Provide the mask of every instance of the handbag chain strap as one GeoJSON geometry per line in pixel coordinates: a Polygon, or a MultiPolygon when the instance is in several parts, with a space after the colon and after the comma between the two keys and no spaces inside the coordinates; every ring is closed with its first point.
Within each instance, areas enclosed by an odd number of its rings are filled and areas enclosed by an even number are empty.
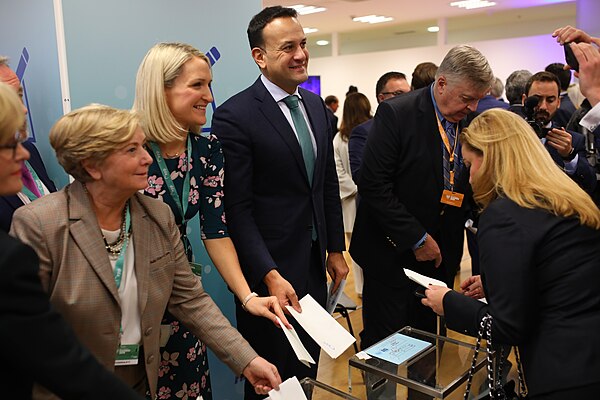
{"type": "Polygon", "coordinates": [[[480,349],[481,349],[481,341],[485,334],[488,338],[487,347],[487,352],[486,356],[487,360],[487,373],[489,389],[490,389],[491,398],[494,398],[493,389],[494,382],[493,378],[492,363],[490,350],[491,346],[491,316],[487,314],[481,319],[478,333],[472,361],[469,371],[468,376],[466,389],[464,395],[464,400],[468,400],[468,396],[470,393],[474,374],[480,349]]]}
{"type": "MultiPolygon", "coordinates": [[[[504,355],[504,346],[501,346],[498,364],[497,383],[493,376],[493,365],[491,356],[492,350],[492,337],[491,333],[492,323],[492,316],[486,313],[480,322],[480,324],[472,361],[468,376],[467,384],[464,396],[464,400],[468,400],[468,396],[471,390],[472,382],[477,362],[478,355],[481,348],[481,341],[485,334],[487,341],[487,352],[486,356],[487,366],[487,377],[490,394],[490,399],[496,399],[501,400],[506,399],[506,395],[502,389],[502,385],[501,381],[504,355]],[[501,390],[494,390],[498,388],[501,390]]],[[[518,347],[514,346],[519,383],[519,394],[520,398],[526,398],[528,391],[526,386],[519,353],[518,347]]]]}

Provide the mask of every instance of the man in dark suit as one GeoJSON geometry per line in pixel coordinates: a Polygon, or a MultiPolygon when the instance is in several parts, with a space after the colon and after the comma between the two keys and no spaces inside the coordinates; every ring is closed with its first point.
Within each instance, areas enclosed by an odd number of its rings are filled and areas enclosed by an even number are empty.
{"type": "Polygon", "coordinates": [[[505,89],[507,98],[509,105],[508,110],[524,117],[522,99],[522,97],[525,92],[525,87],[528,80],[533,74],[527,70],[516,70],[510,74],[506,81],[505,89]]]}
{"type": "Polygon", "coordinates": [[[363,311],[364,330],[361,334],[361,347],[366,348],[407,325],[432,332],[436,332],[436,316],[422,305],[413,293],[417,287],[403,272],[403,267],[443,281],[451,287],[462,256],[466,202],[469,195],[468,174],[463,166],[457,135],[466,124],[467,115],[475,111],[478,102],[489,91],[494,77],[486,58],[477,50],[469,46],[457,46],[450,50],[442,62],[432,85],[388,100],[379,105],[364,153],[359,182],[359,192],[361,196],[350,249],[351,256],[364,268],[363,311]]]}
{"type": "MultiPolygon", "coordinates": [[[[351,170],[352,178],[357,185],[360,167],[367,137],[374,119],[370,119],[355,127],[352,131],[350,136],[348,145],[350,166],[351,170]]],[[[392,98],[399,95],[410,91],[411,87],[408,82],[404,73],[391,71],[382,75],[378,80],[376,84],[376,96],[378,104],[385,100],[392,98]]]]}
{"type": "Polygon", "coordinates": [[[554,122],[554,118],[561,104],[560,93],[560,83],[556,75],[549,72],[543,71],[535,74],[528,80],[522,100],[524,105],[527,97],[534,96],[539,97],[539,103],[534,109],[535,113],[534,117],[548,132],[546,136],[541,139],[554,161],[576,182],[588,193],[592,193],[596,186],[596,173],[587,158],[585,144],[585,137],[578,132],[568,131],[554,122]]]}
{"type": "MultiPolygon", "coordinates": [[[[290,305],[300,311],[298,300],[308,294],[323,306],[326,299],[326,267],[336,287],[349,271],[341,253],[345,248],[342,215],[332,144],[332,134],[323,99],[297,86],[307,79],[308,54],[304,32],[293,9],[277,6],[265,8],[250,21],[248,35],[253,57],[262,75],[248,88],[229,99],[215,111],[211,130],[221,141],[225,157],[225,203],[229,232],[237,250],[243,272],[251,288],[260,295],[276,295],[282,306],[290,305]]],[[[316,376],[316,365],[309,369],[299,362],[282,331],[265,319],[251,316],[236,302],[238,329],[257,351],[277,367],[282,378],[316,376]]],[[[302,341],[318,365],[319,347],[294,321],[290,321],[298,332],[302,341]]],[[[245,399],[257,398],[252,389],[246,384],[245,399]]]]}
{"type": "MultiPolygon", "coordinates": [[[[17,194],[0,197],[0,231],[9,232],[13,214],[16,209],[42,195],[56,191],[56,187],[48,175],[41,157],[35,146],[32,142],[27,142],[22,145],[30,152],[30,159],[25,162],[22,173],[24,186],[23,190],[17,194]]],[[[23,98],[23,89],[19,80],[14,71],[8,66],[6,57],[0,56],[0,81],[9,85],[15,89],[21,99],[23,98]]],[[[23,108],[25,115],[27,112],[27,108],[23,104],[23,108]]],[[[25,132],[27,128],[26,122],[22,128],[25,132]]]]}
{"type": "Polygon", "coordinates": [[[334,135],[338,132],[338,118],[335,114],[339,106],[339,101],[337,97],[332,95],[330,95],[325,98],[325,102],[329,119],[330,119],[331,128],[334,135]]]}

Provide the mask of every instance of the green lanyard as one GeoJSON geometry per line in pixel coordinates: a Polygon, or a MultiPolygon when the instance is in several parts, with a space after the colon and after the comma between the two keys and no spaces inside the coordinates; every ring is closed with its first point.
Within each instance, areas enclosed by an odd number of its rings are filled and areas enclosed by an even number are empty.
{"type": "Polygon", "coordinates": [[[170,176],[171,173],[167,167],[159,147],[157,143],[153,142],[149,142],[149,144],[154,153],[162,175],[167,185],[167,187],[175,203],[182,218],[182,226],[186,225],[188,220],[187,220],[186,215],[189,204],[190,180],[191,156],[191,139],[188,133],[187,146],[187,167],[184,179],[182,195],[185,201],[182,200],[177,192],[173,181],[170,176]]]}
{"type": "MultiPolygon", "coordinates": [[[[43,188],[43,185],[39,177],[28,161],[25,161],[25,165],[30,173],[37,187],[39,192],[42,196],[45,192],[43,188]]],[[[32,192],[24,185],[23,184],[22,191],[29,199],[32,202],[38,198],[38,196],[32,192]]]]}
{"type": "Polygon", "coordinates": [[[128,240],[129,238],[128,233],[130,228],[131,222],[129,207],[129,203],[126,204],[125,221],[125,231],[124,233],[125,237],[123,245],[119,253],[118,259],[116,260],[114,272],[114,276],[117,289],[119,289],[121,284],[126,252],[128,245],[128,240]]]}

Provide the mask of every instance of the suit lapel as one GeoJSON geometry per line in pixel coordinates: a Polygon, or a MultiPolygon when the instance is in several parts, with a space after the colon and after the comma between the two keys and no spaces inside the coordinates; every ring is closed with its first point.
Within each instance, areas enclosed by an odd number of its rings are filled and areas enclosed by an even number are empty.
{"type": "Polygon", "coordinates": [[[259,79],[254,83],[255,97],[259,103],[259,109],[266,119],[272,126],[289,148],[302,174],[305,178],[308,185],[308,178],[299,142],[294,132],[279,106],[259,79]]]}
{"type": "Polygon", "coordinates": [[[115,299],[118,304],[120,304],[118,293],[111,265],[106,250],[104,246],[100,228],[88,197],[82,185],[77,181],[68,186],[69,220],[71,221],[69,231],[75,243],[78,247],[98,276],[100,280],[115,299]]]}
{"type": "Polygon", "coordinates": [[[148,294],[149,266],[149,258],[148,256],[151,252],[151,242],[150,237],[151,227],[148,220],[148,215],[139,200],[140,193],[132,197],[130,202],[132,222],[132,232],[135,254],[135,272],[137,280],[138,290],[138,296],[140,315],[143,315],[147,301],[148,294]]]}
{"type": "Polygon", "coordinates": [[[432,162],[433,168],[440,191],[443,190],[443,168],[441,142],[439,131],[435,114],[435,110],[431,96],[429,87],[421,91],[419,102],[419,119],[425,122],[424,131],[417,133],[425,135],[426,143],[431,155],[430,161],[432,162]]]}

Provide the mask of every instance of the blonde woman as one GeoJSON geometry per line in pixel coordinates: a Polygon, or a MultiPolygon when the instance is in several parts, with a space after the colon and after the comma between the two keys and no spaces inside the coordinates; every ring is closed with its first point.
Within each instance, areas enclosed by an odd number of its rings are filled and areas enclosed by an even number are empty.
{"type": "MultiPolygon", "coordinates": [[[[208,58],[198,50],[188,44],[178,43],[159,43],[150,49],[139,67],[136,80],[136,96],[133,108],[144,114],[147,122],[146,133],[149,142],[147,147],[152,159],[148,175],[148,185],[144,191],[145,195],[165,201],[173,212],[188,259],[193,260],[192,248],[187,237],[188,221],[200,213],[201,236],[209,256],[228,285],[248,312],[271,319],[275,324],[275,314],[288,324],[275,297],[259,297],[251,291],[242,273],[234,246],[228,235],[224,212],[223,181],[224,160],[220,143],[214,135],[200,136],[200,129],[206,122],[206,109],[213,99],[211,91],[212,75],[208,58]]],[[[206,348],[176,319],[167,312],[162,323],[171,325],[171,337],[162,352],[161,370],[158,386],[166,398],[173,398],[176,393],[190,392],[190,396],[202,396],[204,400],[212,399],[206,348]]]]}
{"type": "Polygon", "coordinates": [[[517,115],[507,111],[493,109],[479,115],[460,136],[465,164],[470,167],[470,177],[475,199],[483,208],[478,231],[483,289],[489,305],[446,288],[431,286],[422,302],[440,315],[445,315],[448,327],[476,336],[479,322],[487,312],[494,318],[492,336],[495,343],[518,346],[531,399],[573,399],[596,398],[600,388],[600,350],[596,342],[600,326],[600,212],[589,196],[556,165],[531,128],[517,115]]]}

